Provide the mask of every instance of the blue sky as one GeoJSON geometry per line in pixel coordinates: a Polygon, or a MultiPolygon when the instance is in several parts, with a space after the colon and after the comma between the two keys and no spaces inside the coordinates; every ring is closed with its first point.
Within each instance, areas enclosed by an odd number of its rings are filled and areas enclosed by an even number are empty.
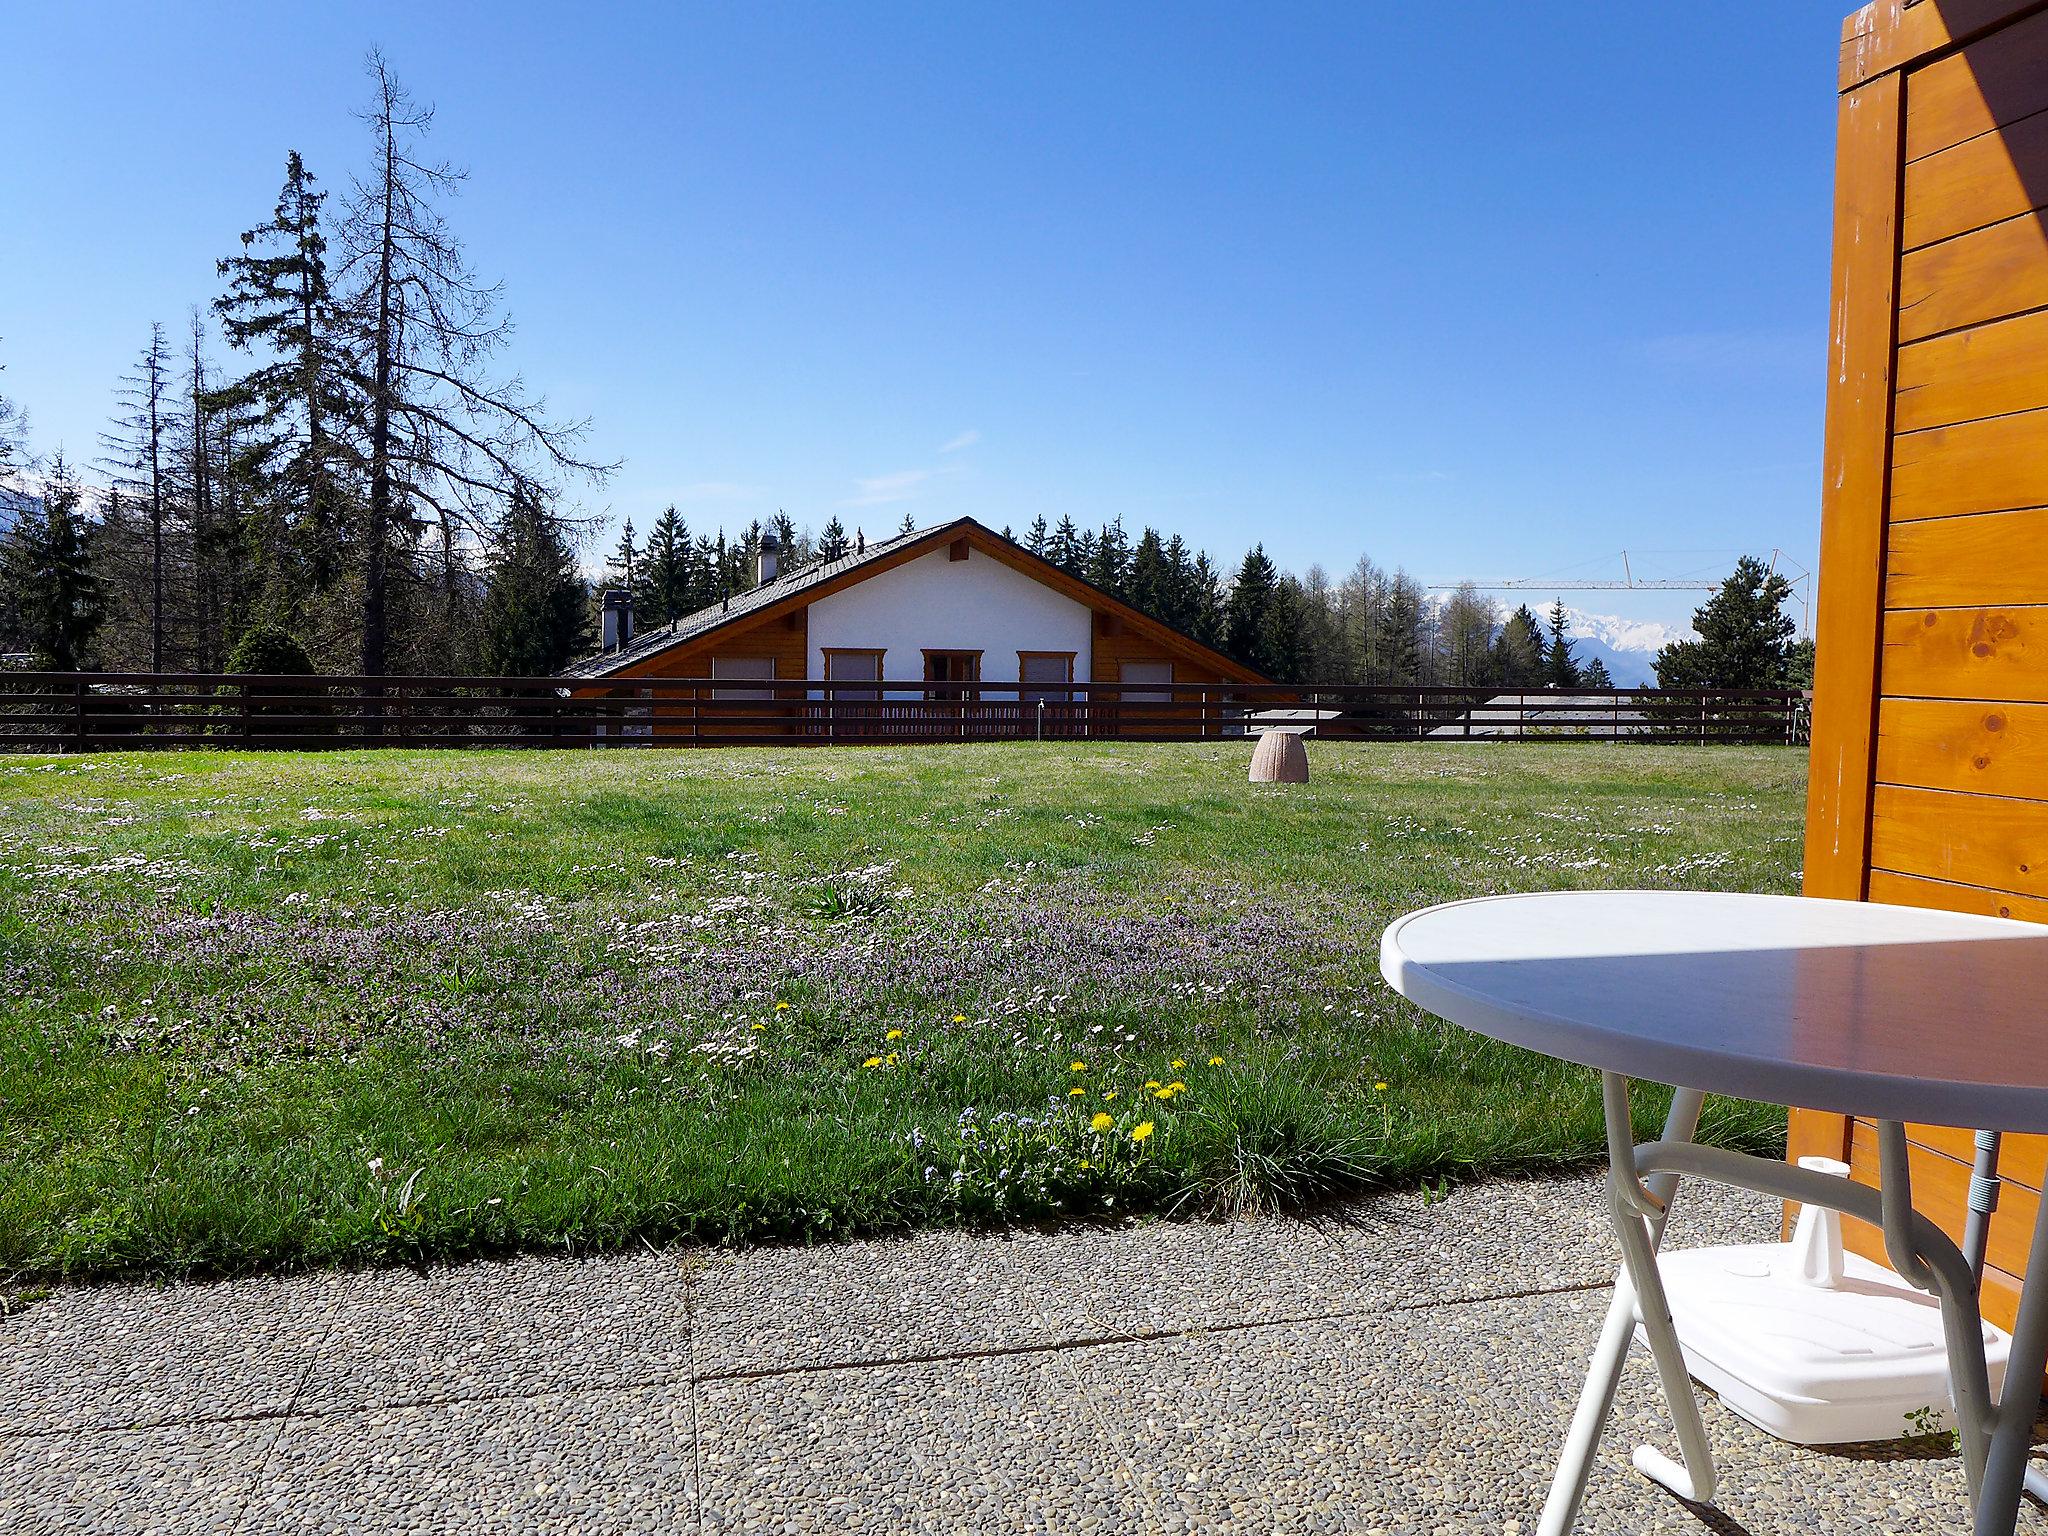
{"type": "MultiPolygon", "coordinates": [[[[1681,17],[1663,5],[679,5],[577,8],[504,1],[483,6],[12,6],[10,89],[0,97],[0,386],[29,407],[36,445],[89,458],[116,379],[157,319],[174,329],[217,288],[211,264],[271,208],[288,148],[338,192],[363,156],[361,56],[374,42],[439,116],[433,145],[472,173],[450,216],[482,272],[502,278],[519,330],[510,360],[562,415],[592,417],[591,451],[625,466],[590,509],[644,526],[671,499],[695,525],[782,510],[814,527],[833,513],[872,532],[966,513],[1021,529],[1037,514],[1176,529],[1231,561],[1256,538],[1285,565],[1346,567],[1361,551],[1430,580],[1613,570],[1624,546],[1651,575],[1725,567],[1739,549],[1816,559],[1835,66],[1842,7],[1766,0],[1681,17]]],[[[1690,594],[1577,596],[1600,611],[1683,620],[1690,594]]]]}

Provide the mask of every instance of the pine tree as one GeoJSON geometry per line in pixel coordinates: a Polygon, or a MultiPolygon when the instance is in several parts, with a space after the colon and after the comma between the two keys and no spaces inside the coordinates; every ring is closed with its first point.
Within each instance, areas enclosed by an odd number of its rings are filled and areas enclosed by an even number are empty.
{"type": "Polygon", "coordinates": [[[1124,597],[1140,610],[1163,622],[1178,627],[1174,617],[1173,575],[1164,546],[1156,529],[1146,526],[1131,555],[1124,597]]]}
{"type": "Polygon", "coordinates": [[[709,535],[700,535],[696,542],[691,568],[689,611],[694,612],[714,605],[727,595],[723,589],[724,538],[721,530],[715,543],[709,535]]]}
{"type": "Polygon", "coordinates": [[[1131,554],[1129,541],[1119,517],[1104,526],[1096,537],[1087,562],[1086,579],[1100,590],[1120,598],[1124,596],[1131,554]]]}
{"type": "Polygon", "coordinates": [[[1544,656],[1544,680],[1549,687],[1560,690],[1569,690],[1579,688],[1583,681],[1581,669],[1574,656],[1572,643],[1568,637],[1569,614],[1561,598],[1555,599],[1547,618],[1548,639],[1544,656]]]}
{"type": "Polygon", "coordinates": [[[801,569],[805,563],[803,548],[793,521],[785,512],[779,510],[769,525],[779,544],[778,569],[781,573],[789,573],[801,569]]]}
{"type": "Polygon", "coordinates": [[[639,584],[642,574],[641,552],[635,540],[633,524],[629,518],[624,521],[621,536],[610,557],[602,579],[607,587],[626,591],[638,605],[641,594],[639,584]]]}
{"type": "Polygon", "coordinates": [[[1269,613],[1277,583],[1277,571],[1260,543],[1245,555],[1227,598],[1224,621],[1224,650],[1239,661],[1262,672],[1271,673],[1269,613]]]}
{"type": "Polygon", "coordinates": [[[906,512],[898,531],[899,535],[907,535],[916,531],[916,524],[914,516],[910,513],[906,512]]]}
{"type": "Polygon", "coordinates": [[[1580,673],[1580,686],[1586,690],[1603,691],[1614,688],[1614,683],[1607,667],[1599,657],[1592,657],[1584,664],[1580,673]]]}
{"type": "Polygon", "coordinates": [[[1791,641],[1797,625],[1782,609],[1791,595],[1790,583],[1753,556],[1744,556],[1720,588],[1693,615],[1693,627],[1698,639],[1674,642],[1661,649],[1654,663],[1660,687],[1691,689],[1775,689],[1789,686],[1791,677],[1791,641]]]}
{"type": "Polygon", "coordinates": [[[842,522],[835,514],[828,520],[819,536],[816,547],[816,558],[823,563],[843,559],[850,551],[851,547],[842,522]]]}
{"type": "Polygon", "coordinates": [[[516,486],[491,537],[481,621],[483,666],[492,673],[513,676],[547,676],[557,671],[579,652],[586,634],[588,597],[563,525],[550,513],[533,487],[516,486]]]}
{"type": "Polygon", "coordinates": [[[670,624],[691,610],[692,567],[694,555],[688,528],[672,504],[658,516],[650,532],[645,551],[647,605],[646,623],[670,624]]]}
{"type": "Polygon", "coordinates": [[[140,353],[133,372],[123,378],[113,430],[104,438],[107,468],[117,488],[129,496],[144,518],[147,545],[140,554],[148,572],[142,609],[147,636],[148,671],[164,672],[171,653],[171,592],[179,533],[171,473],[170,436],[174,410],[170,355],[161,324],[153,324],[150,340],[140,353]]]}
{"type": "Polygon", "coordinates": [[[1378,621],[1375,648],[1384,684],[1410,687],[1421,680],[1423,658],[1420,634],[1423,611],[1423,595],[1418,585],[1404,572],[1396,571],[1387,581],[1378,621]]]}
{"type": "Polygon", "coordinates": [[[1532,611],[1525,604],[1518,607],[1506,620],[1494,642],[1491,654],[1492,680],[1505,688],[1519,690],[1541,686],[1545,677],[1542,629],[1532,611]]]}
{"type": "Polygon", "coordinates": [[[213,409],[246,422],[249,440],[243,451],[245,474],[269,474],[284,511],[279,527],[267,532],[265,552],[273,585],[292,583],[302,567],[307,588],[326,591],[342,569],[346,526],[348,445],[336,436],[337,425],[348,422],[352,405],[332,307],[321,213],[326,193],[314,190],[316,180],[295,150],[287,156],[285,179],[272,218],[241,235],[242,253],[217,262],[218,274],[230,282],[213,304],[229,346],[264,358],[254,369],[222,387],[210,402],[213,409]]]}
{"type": "Polygon", "coordinates": [[[481,365],[510,338],[497,287],[479,280],[436,204],[459,188],[462,172],[421,158],[419,143],[432,125],[433,110],[416,105],[379,53],[368,59],[374,100],[363,116],[374,138],[373,169],[359,181],[339,233],[344,259],[335,277],[358,409],[366,494],[358,573],[362,673],[382,674],[392,653],[390,572],[417,545],[417,531],[431,528],[439,545],[443,610],[453,620],[459,587],[458,553],[502,496],[549,499],[558,488],[548,477],[565,473],[600,484],[614,467],[580,459],[574,449],[588,423],[551,423],[542,400],[529,397],[519,380],[492,382],[481,365]]]}
{"type": "Polygon", "coordinates": [[[1447,685],[1464,687],[1483,686],[1490,678],[1490,650],[1499,619],[1496,604],[1469,583],[1460,586],[1443,606],[1438,623],[1439,653],[1438,675],[1447,685]]]}
{"type": "Polygon", "coordinates": [[[1027,531],[1022,545],[1033,554],[1044,557],[1048,535],[1045,517],[1040,513],[1034,520],[1027,531]]]}
{"type": "Polygon", "coordinates": [[[12,612],[36,667],[71,672],[85,668],[88,647],[102,620],[99,588],[84,535],[81,491],[60,452],[42,481],[39,503],[22,506],[0,549],[0,584],[5,584],[6,606],[12,612]]]}
{"type": "Polygon", "coordinates": [[[1196,555],[1190,572],[1189,591],[1189,622],[1187,631],[1194,638],[1213,649],[1223,650],[1225,643],[1226,601],[1220,576],[1206,552],[1196,555]]]}
{"type": "Polygon", "coordinates": [[[1064,572],[1077,577],[1082,574],[1081,542],[1071,518],[1064,515],[1045,544],[1044,557],[1064,572]]]}

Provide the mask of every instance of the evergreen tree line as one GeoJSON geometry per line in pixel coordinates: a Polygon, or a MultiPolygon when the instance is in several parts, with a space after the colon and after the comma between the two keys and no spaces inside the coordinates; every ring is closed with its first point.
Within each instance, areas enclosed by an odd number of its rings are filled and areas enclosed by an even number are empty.
{"type": "Polygon", "coordinates": [[[1099,588],[1280,681],[1409,686],[1608,687],[1612,682],[1598,658],[1581,665],[1565,632],[1567,617],[1560,602],[1542,622],[1525,605],[1509,613],[1469,585],[1436,603],[1414,577],[1362,557],[1338,580],[1318,564],[1299,575],[1281,571],[1259,543],[1227,574],[1178,535],[1166,536],[1148,526],[1132,541],[1120,521],[1092,531],[1078,529],[1068,517],[1051,527],[1040,517],[1021,538],[1026,548],[1099,588]]]}

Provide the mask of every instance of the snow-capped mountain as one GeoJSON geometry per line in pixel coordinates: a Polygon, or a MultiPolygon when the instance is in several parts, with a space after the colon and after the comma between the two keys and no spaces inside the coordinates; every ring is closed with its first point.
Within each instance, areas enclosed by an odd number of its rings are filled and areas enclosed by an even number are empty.
{"type": "MultiPolygon", "coordinates": [[[[1605,665],[1616,687],[1655,687],[1654,659],[1663,646],[1673,641],[1694,638],[1691,629],[1657,621],[1631,619],[1609,614],[1598,614],[1567,606],[1569,636],[1573,642],[1574,654],[1581,665],[1596,658],[1605,665]]],[[[1449,593],[1431,592],[1428,600],[1440,606],[1449,600],[1449,593]]],[[[1530,605],[1541,622],[1549,606],[1530,605]]],[[[1501,611],[1503,615],[1514,606],[1506,603],[1501,611]]]]}
{"type": "Polygon", "coordinates": [[[1603,662],[1618,687],[1653,686],[1656,681],[1653,664],[1655,656],[1667,643],[1692,637],[1691,630],[1654,621],[1634,620],[1612,615],[1596,614],[1568,606],[1569,632],[1576,658],[1582,665],[1596,657],[1603,662]]]}

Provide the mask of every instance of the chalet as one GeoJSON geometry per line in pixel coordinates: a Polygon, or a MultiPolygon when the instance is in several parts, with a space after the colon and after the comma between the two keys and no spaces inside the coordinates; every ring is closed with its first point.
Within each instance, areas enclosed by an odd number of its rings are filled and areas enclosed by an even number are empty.
{"type": "Polygon", "coordinates": [[[967,517],[867,545],[840,558],[784,573],[773,538],[764,540],[755,587],[672,622],[635,631],[624,594],[607,594],[601,652],[564,670],[581,697],[648,695],[650,728],[704,717],[704,699],[680,710],[674,688],[637,690],[632,685],[667,679],[715,679],[717,702],[776,721],[834,715],[820,703],[871,703],[873,720],[894,722],[887,734],[902,734],[908,711],[882,705],[951,706],[921,718],[956,717],[967,705],[1042,721],[1046,704],[1069,724],[1085,711],[1137,705],[1157,723],[1202,704],[1188,686],[1265,682],[1260,674],[1099,589],[967,517]]]}

